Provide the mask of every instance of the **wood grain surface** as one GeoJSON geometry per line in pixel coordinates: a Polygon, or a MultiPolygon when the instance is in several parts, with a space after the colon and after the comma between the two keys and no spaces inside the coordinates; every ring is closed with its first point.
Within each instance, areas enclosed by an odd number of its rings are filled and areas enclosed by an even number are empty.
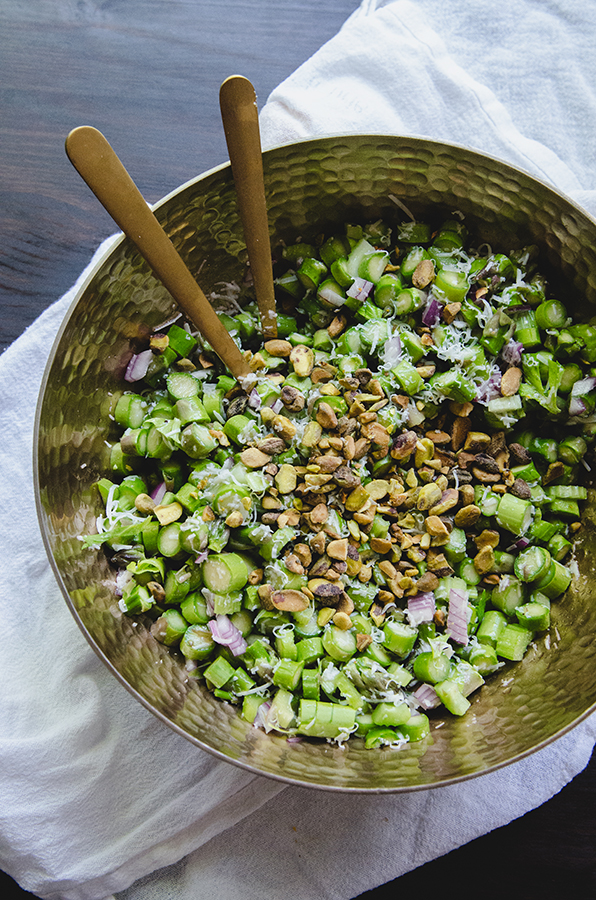
{"type": "MultiPolygon", "coordinates": [[[[231,74],[243,74],[254,83],[260,107],[272,89],[329,39],[358,4],[357,0],[210,0],[1,0],[0,11],[0,350],[6,348],[39,314],[71,286],[101,240],[116,229],[71,166],[64,152],[64,138],[73,127],[90,123],[105,133],[149,202],[153,202],[193,176],[226,161],[227,155],[218,102],[219,84],[231,74]]],[[[586,770],[549,802],[518,820],[363,897],[400,896],[507,898],[596,899],[596,761],[594,757],[586,770]]],[[[0,875],[0,887],[14,888],[10,878],[0,875]]]]}

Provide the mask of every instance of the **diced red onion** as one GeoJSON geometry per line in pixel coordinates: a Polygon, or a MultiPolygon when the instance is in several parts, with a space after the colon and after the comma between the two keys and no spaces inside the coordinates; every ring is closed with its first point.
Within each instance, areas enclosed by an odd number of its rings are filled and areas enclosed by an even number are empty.
{"type": "Polygon", "coordinates": [[[202,593],[205,599],[206,607],[206,611],[209,616],[213,616],[215,614],[213,598],[213,593],[206,588],[202,588],[202,593]]]}
{"type": "Polygon", "coordinates": [[[411,626],[417,626],[423,622],[431,622],[436,609],[434,594],[431,592],[427,592],[415,596],[408,599],[408,614],[411,626]]]}
{"type": "Polygon", "coordinates": [[[133,356],[129,362],[124,376],[124,380],[130,383],[140,380],[145,376],[151,360],[153,356],[153,351],[149,349],[133,356]]]}
{"type": "Polygon", "coordinates": [[[432,686],[428,684],[422,684],[413,692],[413,696],[417,703],[424,709],[431,709],[440,705],[440,701],[436,692],[432,686]]]}
{"type": "Polygon", "coordinates": [[[587,405],[585,401],[579,397],[574,397],[572,396],[569,403],[569,409],[568,411],[570,416],[577,416],[581,415],[587,411],[587,405]]]}
{"type": "Polygon", "coordinates": [[[374,286],[373,283],[357,276],[353,283],[346,292],[347,296],[348,296],[361,301],[366,300],[374,286]]]}
{"type": "Polygon", "coordinates": [[[263,728],[265,729],[268,721],[267,717],[271,706],[271,701],[264,701],[259,707],[253,721],[253,726],[263,728]]]}
{"type": "Polygon", "coordinates": [[[248,406],[255,410],[260,410],[262,403],[261,397],[256,388],[253,388],[249,395],[248,400],[248,406]]]}
{"type": "Polygon", "coordinates": [[[581,379],[574,383],[571,389],[571,396],[585,395],[596,387],[596,377],[588,376],[582,379],[581,379]]]}
{"type": "Polygon", "coordinates": [[[385,365],[391,368],[397,364],[401,357],[402,348],[401,341],[399,334],[395,333],[385,342],[383,349],[383,360],[385,365]]]}
{"type": "Polygon", "coordinates": [[[153,490],[150,495],[157,505],[159,504],[163,498],[167,490],[166,486],[165,481],[160,482],[153,490]]]}
{"type": "Polygon", "coordinates": [[[521,550],[525,549],[530,545],[530,540],[525,537],[521,537],[513,543],[508,547],[506,552],[511,552],[514,550],[521,550]]]}
{"type": "Polygon", "coordinates": [[[490,400],[500,396],[501,372],[494,372],[488,379],[480,384],[477,388],[477,392],[475,397],[475,401],[484,405],[487,405],[490,400]]]}
{"type": "Polygon", "coordinates": [[[291,735],[287,737],[286,742],[291,744],[295,743],[299,743],[303,741],[303,738],[299,735],[291,735]]]}
{"type": "Polygon", "coordinates": [[[522,361],[523,343],[510,339],[503,347],[501,351],[501,359],[510,365],[518,366],[522,361]]]}
{"type": "Polygon", "coordinates": [[[422,316],[422,322],[427,326],[433,326],[437,324],[439,320],[442,307],[440,303],[436,298],[432,297],[422,316]]]}
{"type": "Polygon", "coordinates": [[[209,555],[209,550],[207,549],[198,554],[195,561],[195,564],[199,565],[206,561],[209,555]]]}
{"type": "Polygon", "coordinates": [[[284,405],[281,399],[277,399],[273,404],[271,408],[274,413],[276,414],[280,412],[284,405]]]}
{"type": "Polygon", "coordinates": [[[228,647],[234,656],[244,653],[248,646],[241,633],[226,615],[217,615],[215,619],[211,619],[208,623],[209,628],[212,634],[214,641],[228,647]]]}
{"type": "Polygon", "coordinates": [[[449,595],[449,601],[447,621],[447,629],[452,639],[463,646],[467,645],[468,641],[467,621],[468,605],[468,600],[467,593],[456,588],[451,588],[449,595]]]}
{"type": "Polygon", "coordinates": [[[325,301],[334,307],[341,307],[345,302],[342,296],[332,287],[324,287],[319,290],[318,295],[319,298],[325,301]]]}
{"type": "Polygon", "coordinates": [[[580,416],[584,414],[588,411],[588,406],[585,400],[585,396],[596,388],[596,377],[588,376],[574,383],[571,389],[571,393],[569,405],[569,416],[580,416]]]}

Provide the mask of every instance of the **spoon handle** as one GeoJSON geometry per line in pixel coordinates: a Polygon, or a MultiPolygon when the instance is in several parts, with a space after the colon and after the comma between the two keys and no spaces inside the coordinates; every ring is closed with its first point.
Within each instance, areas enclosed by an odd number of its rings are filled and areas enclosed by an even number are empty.
{"type": "Polygon", "coordinates": [[[263,333],[265,340],[277,337],[277,323],[270,242],[262,162],[262,154],[255,89],[250,81],[242,76],[232,75],[224,81],[220,89],[220,107],[238,200],[240,213],[260,315],[263,333]]]}
{"type": "Polygon", "coordinates": [[[250,371],[247,361],[219,319],[216,313],[116,154],[102,133],[88,125],[72,130],[66,140],[66,152],[72,164],[122,231],[137,246],[138,250],[184,312],[202,334],[235,377],[247,375],[250,371]]]}

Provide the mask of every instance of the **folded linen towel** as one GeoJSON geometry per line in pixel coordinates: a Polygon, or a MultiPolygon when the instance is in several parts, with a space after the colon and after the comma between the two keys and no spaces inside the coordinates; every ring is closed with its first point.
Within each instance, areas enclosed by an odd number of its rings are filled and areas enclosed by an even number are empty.
{"type": "MultiPolygon", "coordinates": [[[[33,504],[31,454],[33,411],[49,347],[76,289],[76,285],[0,357],[0,421],[3,427],[0,529],[4,576],[0,589],[3,628],[0,637],[0,865],[29,890],[52,900],[100,900],[117,891],[119,900],[150,900],[173,895],[188,900],[217,891],[220,900],[276,900],[290,883],[295,899],[350,898],[507,822],[546,801],[586,765],[596,738],[596,720],[592,717],[553,744],[512,766],[462,784],[404,796],[352,797],[283,786],[214,760],[165,728],[125,692],[85,643],[60,595],[43,551],[33,504]]],[[[481,4],[365,0],[338,34],[273,93],[261,115],[264,146],[323,133],[363,131],[416,134],[467,144],[521,166],[572,195],[596,212],[593,177],[582,165],[581,143],[594,147],[589,121],[579,123],[565,114],[581,91],[588,110],[595,105],[594,79],[562,76],[563,52],[596,34],[596,13],[569,2],[540,13],[538,0],[503,0],[488,32],[476,28],[481,4]],[[496,26],[507,55],[539,82],[538,46],[550,55],[554,103],[536,119],[533,105],[515,91],[518,71],[510,78],[492,67],[491,41],[496,26]],[[510,29],[512,23],[537,23],[536,31],[510,29]],[[557,42],[542,43],[556,32],[557,42]]]]}

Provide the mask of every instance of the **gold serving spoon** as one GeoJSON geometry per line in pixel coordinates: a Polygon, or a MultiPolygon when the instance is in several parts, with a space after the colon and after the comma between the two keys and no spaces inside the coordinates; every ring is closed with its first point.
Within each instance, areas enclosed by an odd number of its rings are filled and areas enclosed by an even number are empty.
{"type": "Polygon", "coordinates": [[[253,277],[264,340],[277,337],[277,323],[270,243],[262,161],[262,154],[255,89],[250,81],[243,76],[233,75],[224,81],[220,89],[220,108],[238,200],[251,271],[253,277]]]}
{"type": "Polygon", "coordinates": [[[72,164],[122,231],[136,246],[143,257],[189,319],[199,330],[234,376],[240,378],[250,373],[248,362],[221,322],[213,308],[136,186],[115,152],[101,132],[91,126],[81,126],[70,132],[65,142],[66,152],[72,164]]]}

